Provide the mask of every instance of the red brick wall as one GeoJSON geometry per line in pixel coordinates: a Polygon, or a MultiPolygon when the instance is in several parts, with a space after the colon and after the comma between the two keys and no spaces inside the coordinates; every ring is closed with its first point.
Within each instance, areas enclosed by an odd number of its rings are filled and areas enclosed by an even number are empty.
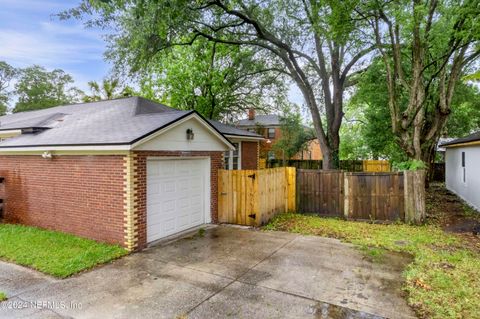
{"type": "Polygon", "coordinates": [[[258,142],[252,142],[242,141],[241,148],[241,168],[244,169],[258,169],[258,142]]]}
{"type": "MultiPolygon", "coordinates": [[[[279,127],[275,127],[275,137],[273,138],[269,138],[268,135],[268,128],[263,128],[261,134],[265,139],[260,144],[260,158],[267,158],[268,156],[268,152],[272,150],[272,147],[275,143],[277,141],[281,138],[282,134],[281,128],[279,127]],[[269,143],[267,141],[268,139],[269,143]]],[[[281,158],[281,152],[277,151],[275,155],[276,155],[276,158],[281,158]]]]}
{"type": "Polygon", "coordinates": [[[26,156],[0,156],[0,176],[5,177],[5,221],[13,222],[72,233],[76,235],[113,243],[124,244],[124,217],[123,213],[124,179],[124,156],[117,155],[99,156],[55,156],[51,159],[45,159],[38,155],[26,156]]]}
{"type": "Polygon", "coordinates": [[[143,249],[146,245],[146,173],[147,157],[158,156],[183,156],[187,157],[202,156],[204,157],[209,156],[211,159],[211,213],[212,223],[218,223],[218,169],[223,167],[222,156],[223,152],[202,152],[198,151],[186,152],[149,151],[148,151],[134,151],[135,157],[134,178],[136,178],[136,183],[134,187],[134,191],[136,194],[136,199],[134,205],[136,207],[137,211],[136,225],[138,230],[138,239],[136,249],[143,249]]]}

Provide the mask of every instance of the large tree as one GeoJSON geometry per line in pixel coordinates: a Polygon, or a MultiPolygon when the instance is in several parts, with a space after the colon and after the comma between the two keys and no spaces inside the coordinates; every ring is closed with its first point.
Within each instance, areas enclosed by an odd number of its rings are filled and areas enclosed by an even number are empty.
{"type": "Polygon", "coordinates": [[[320,143],[324,157],[324,168],[333,168],[338,165],[339,131],[343,116],[343,101],[346,88],[352,83],[352,76],[373,48],[365,36],[364,22],[355,9],[361,0],[273,0],[267,1],[221,0],[176,1],[166,0],[149,1],[141,0],[84,0],[79,7],[68,12],[65,16],[81,16],[86,13],[101,17],[90,22],[102,25],[113,23],[116,32],[110,39],[111,48],[134,60],[148,60],[174,47],[190,45],[201,39],[225,45],[253,48],[262,51],[264,63],[268,69],[272,63],[280,66],[276,71],[288,75],[299,88],[310,111],[316,133],[320,143]]]}
{"type": "Polygon", "coordinates": [[[247,109],[252,108],[262,111],[270,110],[276,106],[277,100],[286,98],[286,88],[284,79],[277,74],[271,72],[275,67],[266,68],[261,58],[261,52],[253,49],[227,45],[204,40],[197,41],[190,46],[175,47],[161,55],[155,57],[148,63],[142,64],[136,68],[141,71],[141,90],[143,96],[161,101],[180,109],[194,109],[209,119],[222,119],[232,122],[240,117],[244,117],[247,109]]]}
{"type": "MultiPolygon", "coordinates": [[[[393,161],[398,162],[407,160],[407,154],[401,147],[401,138],[393,133],[390,113],[388,107],[389,95],[386,81],[377,80],[386,77],[385,66],[379,57],[371,64],[369,68],[361,77],[354,93],[349,102],[346,118],[349,118],[348,113],[353,113],[352,119],[360,118],[360,121],[354,123],[357,130],[355,142],[360,141],[369,149],[369,156],[387,158],[393,161]]],[[[456,85],[451,104],[451,112],[441,134],[451,137],[459,137],[467,135],[476,130],[480,130],[480,90],[474,85],[460,80],[456,85]]],[[[408,97],[404,96],[397,103],[405,108],[408,103],[408,97]]],[[[352,132],[343,132],[348,135],[352,132]]],[[[348,124],[342,131],[349,126],[348,124]]]]}
{"type": "Polygon", "coordinates": [[[0,61],[0,115],[4,115],[8,108],[8,103],[12,92],[9,88],[11,81],[17,76],[18,70],[7,63],[3,61],[0,61]]]}
{"type": "Polygon", "coordinates": [[[476,0],[453,1],[429,0],[403,0],[399,1],[372,1],[365,11],[358,10],[364,17],[369,19],[385,69],[385,76],[377,80],[386,80],[391,127],[392,131],[402,148],[410,157],[430,164],[434,158],[435,146],[447,122],[448,117],[451,112],[455,89],[463,73],[476,62],[480,53],[480,21],[478,17],[480,10],[480,2],[476,0]]]}
{"type": "Polygon", "coordinates": [[[44,68],[36,65],[20,70],[18,80],[15,86],[15,93],[19,98],[12,112],[17,112],[48,108],[59,105],[72,103],[78,101],[79,94],[79,90],[71,86],[73,79],[70,75],[59,69],[55,69],[52,71],[48,71],[44,68]]]}

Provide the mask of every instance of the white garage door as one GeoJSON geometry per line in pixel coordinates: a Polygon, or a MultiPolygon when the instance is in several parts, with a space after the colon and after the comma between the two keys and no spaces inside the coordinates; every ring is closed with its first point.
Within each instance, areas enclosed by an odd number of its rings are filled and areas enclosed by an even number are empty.
{"type": "Polygon", "coordinates": [[[209,167],[207,159],[178,159],[174,160],[148,160],[147,165],[147,241],[151,242],[182,231],[205,223],[205,204],[210,195],[206,191],[207,187],[205,182],[206,176],[209,176],[209,167]]]}

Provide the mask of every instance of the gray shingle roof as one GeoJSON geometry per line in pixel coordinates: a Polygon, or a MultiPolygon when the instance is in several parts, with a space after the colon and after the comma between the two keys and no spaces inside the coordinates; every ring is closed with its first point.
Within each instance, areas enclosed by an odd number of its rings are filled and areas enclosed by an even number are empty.
{"type": "Polygon", "coordinates": [[[269,114],[267,115],[256,115],[254,119],[255,120],[243,119],[239,121],[238,120],[237,126],[240,127],[253,127],[257,125],[264,126],[280,126],[280,116],[275,114],[269,114]]]}
{"type": "MultiPolygon", "coordinates": [[[[41,132],[33,134],[24,134],[11,138],[6,139],[0,142],[0,148],[27,146],[96,145],[130,144],[194,112],[192,111],[180,111],[140,97],[127,98],[62,106],[40,110],[10,114],[0,117],[0,130],[6,130],[32,128],[43,128],[41,132]]],[[[225,129],[222,124],[221,129],[217,128],[222,134],[225,129]]],[[[248,131],[244,135],[249,136],[248,131]]]]}
{"type": "Polygon", "coordinates": [[[480,141],[480,131],[478,131],[474,133],[462,138],[455,139],[451,141],[442,144],[439,146],[449,146],[457,144],[465,143],[469,142],[480,141]]]}
{"type": "Polygon", "coordinates": [[[221,132],[226,135],[245,136],[259,138],[263,138],[262,136],[255,133],[240,129],[237,128],[230,125],[227,125],[217,121],[212,120],[208,120],[215,128],[221,132]]]}

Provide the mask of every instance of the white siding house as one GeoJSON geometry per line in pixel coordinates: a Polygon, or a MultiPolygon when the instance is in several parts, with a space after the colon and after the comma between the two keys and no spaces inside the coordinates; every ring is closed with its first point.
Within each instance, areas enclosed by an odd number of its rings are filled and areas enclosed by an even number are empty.
{"type": "Polygon", "coordinates": [[[480,211],[480,131],[469,136],[446,143],[442,145],[446,148],[446,185],[447,189],[455,193],[476,209],[480,211]]]}

